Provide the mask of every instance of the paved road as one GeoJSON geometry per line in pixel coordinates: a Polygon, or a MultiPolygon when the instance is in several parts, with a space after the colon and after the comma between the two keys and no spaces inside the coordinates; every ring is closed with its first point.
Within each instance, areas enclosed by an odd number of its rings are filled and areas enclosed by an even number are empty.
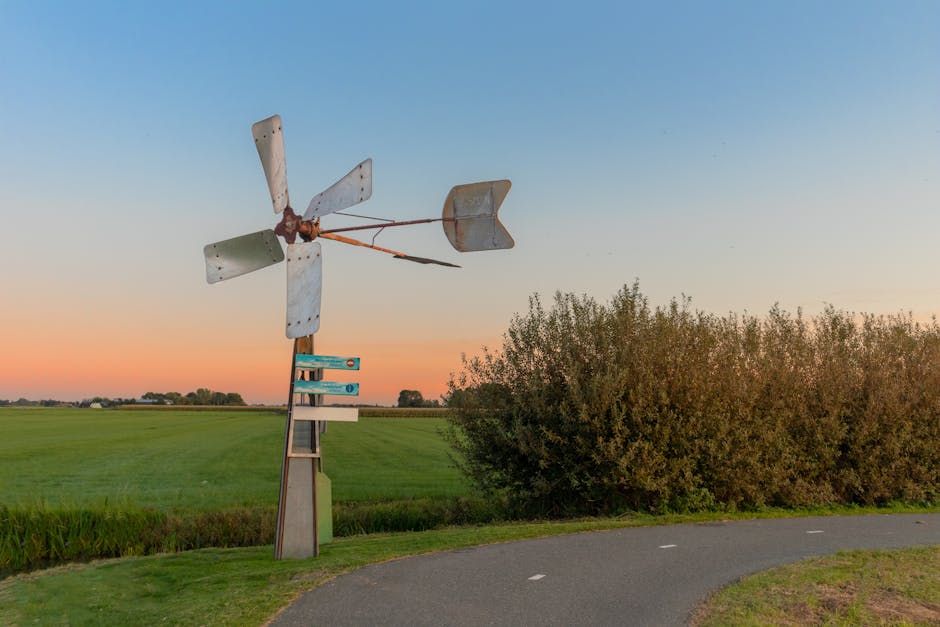
{"type": "Polygon", "coordinates": [[[878,515],[761,520],[624,529],[505,543],[397,560],[356,570],[309,591],[276,618],[272,625],[670,625],[685,624],[694,608],[710,594],[743,576],[789,562],[848,549],[895,548],[922,545],[940,545],[940,514],[878,515]]]}

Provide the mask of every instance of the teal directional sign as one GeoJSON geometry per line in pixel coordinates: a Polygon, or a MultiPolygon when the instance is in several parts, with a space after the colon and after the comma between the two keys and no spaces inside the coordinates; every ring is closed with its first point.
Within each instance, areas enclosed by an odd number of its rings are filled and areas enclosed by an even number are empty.
{"type": "Polygon", "coordinates": [[[358,396],[359,392],[359,383],[346,383],[327,381],[318,381],[296,380],[294,383],[294,393],[358,396]]]}
{"type": "Polygon", "coordinates": [[[295,364],[298,368],[314,369],[317,368],[351,370],[360,370],[360,358],[356,357],[327,356],[321,355],[301,354],[297,354],[295,364]]]}

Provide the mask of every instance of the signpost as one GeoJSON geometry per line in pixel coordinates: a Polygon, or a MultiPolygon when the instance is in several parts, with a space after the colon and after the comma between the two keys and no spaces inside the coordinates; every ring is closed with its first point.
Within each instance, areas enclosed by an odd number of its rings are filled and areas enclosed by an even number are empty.
{"type": "Polygon", "coordinates": [[[359,383],[341,383],[323,380],[324,369],[359,370],[360,362],[358,357],[321,356],[313,354],[313,336],[295,340],[287,416],[275,546],[275,559],[312,557],[319,554],[319,546],[332,541],[332,501],[330,480],[323,470],[320,437],[326,430],[326,423],[331,420],[354,421],[358,419],[357,408],[322,407],[322,394],[358,396],[359,383]]]}

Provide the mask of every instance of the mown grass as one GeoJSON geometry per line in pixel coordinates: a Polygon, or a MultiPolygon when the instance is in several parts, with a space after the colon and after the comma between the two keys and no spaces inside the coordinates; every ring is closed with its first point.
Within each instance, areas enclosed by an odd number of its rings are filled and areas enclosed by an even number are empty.
{"type": "Polygon", "coordinates": [[[940,624],[940,546],[889,551],[859,551],[843,552],[827,557],[815,558],[773,569],[748,577],[716,594],[698,612],[693,623],[701,627],[732,625],[807,625],[940,624]]]}
{"type": "Polygon", "coordinates": [[[0,407],[0,460],[0,494],[6,506],[43,503],[55,506],[99,505],[105,502],[141,507],[212,510],[226,507],[268,505],[276,501],[284,418],[273,413],[198,412],[182,410],[173,412],[121,411],[61,408],[20,410],[0,407]]]}
{"type": "MultiPolygon", "coordinates": [[[[97,506],[106,503],[170,510],[210,511],[236,507],[274,507],[277,501],[285,417],[277,412],[209,411],[98,410],[62,408],[38,409],[0,408],[0,498],[5,505],[97,506]]],[[[399,420],[364,418],[357,423],[332,423],[323,439],[325,469],[332,479],[334,498],[337,502],[467,496],[470,488],[449,461],[448,448],[439,435],[443,419],[399,420]]]]}
{"type": "Polygon", "coordinates": [[[333,482],[334,499],[338,502],[453,497],[466,496],[471,493],[470,485],[454,466],[449,456],[450,449],[441,436],[444,420],[439,418],[408,420],[380,418],[361,418],[357,423],[331,423],[322,439],[324,470],[333,482]]]}

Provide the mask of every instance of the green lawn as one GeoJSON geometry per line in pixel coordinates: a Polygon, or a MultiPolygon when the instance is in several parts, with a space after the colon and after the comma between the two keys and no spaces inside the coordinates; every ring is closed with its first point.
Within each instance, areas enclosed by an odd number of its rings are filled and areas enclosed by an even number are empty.
{"type": "MultiPolygon", "coordinates": [[[[0,498],[5,505],[34,504],[42,500],[51,505],[90,505],[110,501],[157,508],[206,511],[241,505],[274,507],[277,500],[285,417],[274,412],[121,410],[0,408],[0,498]]],[[[449,461],[448,448],[437,432],[445,424],[442,418],[404,419],[365,418],[356,423],[332,423],[323,440],[325,470],[333,481],[334,501],[346,501],[466,495],[470,488],[449,461]]]]}

